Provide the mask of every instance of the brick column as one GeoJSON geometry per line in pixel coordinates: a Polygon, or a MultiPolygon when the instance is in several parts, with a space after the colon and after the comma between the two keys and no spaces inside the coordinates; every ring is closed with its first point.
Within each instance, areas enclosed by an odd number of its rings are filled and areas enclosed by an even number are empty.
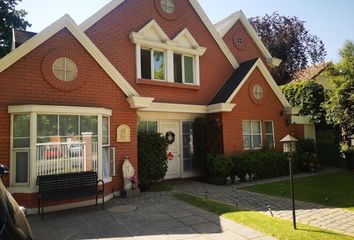
{"type": "Polygon", "coordinates": [[[92,169],[92,132],[85,132],[83,133],[82,134],[82,141],[85,143],[86,147],[86,169],[83,170],[86,171],[91,171],[92,169]]]}

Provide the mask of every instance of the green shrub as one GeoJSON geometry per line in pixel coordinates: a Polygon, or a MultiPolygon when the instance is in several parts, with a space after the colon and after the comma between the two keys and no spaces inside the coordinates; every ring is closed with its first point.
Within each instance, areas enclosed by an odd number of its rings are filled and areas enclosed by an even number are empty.
{"type": "Polygon", "coordinates": [[[148,188],[154,183],[158,182],[163,179],[167,171],[168,164],[166,155],[167,145],[165,138],[158,133],[146,132],[143,131],[138,133],[138,151],[139,173],[139,180],[140,186],[143,190],[148,188]]]}
{"type": "Polygon", "coordinates": [[[233,175],[236,175],[242,179],[244,179],[246,174],[256,174],[256,178],[260,179],[281,176],[288,174],[288,162],[285,157],[282,153],[278,153],[274,151],[249,151],[245,152],[239,153],[234,154],[231,158],[233,163],[233,167],[232,171],[233,175]]]}
{"type": "Polygon", "coordinates": [[[211,169],[207,165],[207,159],[209,154],[218,154],[222,153],[222,136],[220,122],[216,117],[212,116],[205,117],[201,117],[196,119],[193,124],[193,135],[194,157],[198,166],[196,166],[209,176],[208,170],[211,169]]]}
{"type": "Polygon", "coordinates": [[[316,146],[315,141],[311,139],[303,139],[305,140],[300,140],[297,144],[297,150],[295,156],[296,161],[294,165],[295,169],[303,171],[315,171],[319,169],[320,165],[318,158],[316,146]]]}
{"type": "Polygon", "coordinates": [[[233,163],[231,159],[231,158],[221,154],[214,154],[208,156],[207,163],[209,175],[211,177],[220,177],[226,179],[226,177],[230,176],[231,171],[233,167],[233,163]]]}

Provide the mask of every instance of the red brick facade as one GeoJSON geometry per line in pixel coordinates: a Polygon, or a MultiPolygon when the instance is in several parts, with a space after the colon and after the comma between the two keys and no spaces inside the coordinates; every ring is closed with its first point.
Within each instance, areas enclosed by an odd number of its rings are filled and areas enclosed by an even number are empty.
{"type": "Polygon", "coordinates": [[[265,132],[264,121],[273,121],[275,132],[276,149],[280,151],[282,147],[279,142],[288,132],[286,121],[286,116],[282,115],[284,108],[282,104],[271,88],[259,69],[257,67],[232,101],[236,105],[231,113],[221,113],[224,141],[224,154],[231,154],[237,151],[243,151],[242,120],[258,120],[262,121],[262,132],[263,142],[265,142],[265,132]],[[250,86],[257,83],[263,86],[265,100],[258,104],[254,103],[251,99],[250,86]]]}
{"type": "MultiPolygon", "coordinates": [[[[234,70],[231,64],[188,0],[175,1],[177,11],[173,17],[164,16],[158,8],[155,0],[127,0],[98,21],[85,32],[97,47],[138,93],[143,97],[154,97],[156,102],[185,104],[206,105],[216,94],[234,70]],[[179,84],[136,79],[136,65],[135,46],[129,38],[130,32],[137,32],[154,18],[171,40],[186,27],[200,45],[207,49],[204,55],[200,58],[200,86],[183,85],[179,84]]],[[[127,97],[95,60],[68,30],[63,29],[12,65],[0,74],[0,162],[7,165],[11,168],[10,155],[10,114],[8,114],[8,106],[17,105],[45,105],[97,107],[113,110],[110,120],[110,139],[111,145],[116,147],[116,175],[111,183],[106,186],[106,194],[121,190],[123,181],[121,170],[122,163],[125,156],[129,156],[135,169],[138,169],[137,152],[137,126],[138,122],[137,111],[131,108],[127,101],[127,97]],[[51,66],[53,59],[66,56],[72,58],[77,64],[79,69],[78,78],[71,83],[60,82],[51,76],[51,66]],[[127,124],[131,129],[131,143],[116,143],[116,128],[122,124],[127,124]]],[[[223,129],[224,152],[228,154],[243,150],[242,129],[242,120],[272,120],[274,124],[277,151],[282,149],[278,141],[288,133],[285,116],[280,115],[284,108],[260,71],[256,69],[252,74],[249,79],[232,101],[236,106],[231,113],[220,113],[223,129]],[[264,86],[264,101],[259,104],[254,103],[249,94],[249,85],[257,82],[264,86]]],[[[251,38],[240,23],[236,23],[229,31],[224,38],[226,44],[237,59],[239,63],[259,57],[265,62],[264,58],[251,38]],[[233,41],[235,33],[241,35],[246,47],[242,50],[236,48],[233,41]]],[[[37,194],[16,193],[15,197],[20,203],[30,207],[37,207],[37,194]]],[[[10,183],[5,179],[5,185],[10,183]]]]}
{"type": "Polygon", "coordinates": [[[257,58],[261,58],[263,60],[264,64],[267,64],[266,60],[264,56],[259,49],[241,22],[242,21],[237,21],[230,29],[225,35],[223,38],[225,42],[236,58],[240,63],[257,58]],[[238,48],[237,46],[235,42],[236,42],[238,37],[242,38],[242,43],[238,48]]]}
{"type": "Polygon", "coordinates": [[[155,97],[156,102],[188,104],[207,104],[230,75],[233,70],[231,65],[202,21],[188,1],[175,1],[178,17],[174,20],[168,20],[162,17],[156,9],[154,0],[130,0],[125,2],[102,19],[85,32],[90,38],[135,89],[144,97],[155,97]],[[164,83],[148,85],[137,82],[136,75],[135,46],[129,38],[129,34],[133,31],[137,32],[153,19],[155,19],[171,40],[186,27],[189,30],[200,46],[207,48],[206,52],[200,59],[200,77],[201,81],[199,89],[184,89],[178,88],[179,84],[169,84],[167,88],[164,83]]]}

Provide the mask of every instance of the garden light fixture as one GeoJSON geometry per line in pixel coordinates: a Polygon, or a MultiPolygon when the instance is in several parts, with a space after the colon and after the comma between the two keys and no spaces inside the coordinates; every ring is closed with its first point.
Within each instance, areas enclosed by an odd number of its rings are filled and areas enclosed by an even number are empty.
{"type": "Polygon", "coordinates": [[[292,204],[293,223],[293,227],[296,231],[296,220],[295,205],[294,192],[293,173],[293,166],[294,154],[296,151],[296,142],[298,142],[298,140],[290,135],[286,135],[282,140],[279,141],[283,144],[283,150],[285,154],[286,154],[289,161],[289,165],[290,183],[291,192],[292,204]]]}

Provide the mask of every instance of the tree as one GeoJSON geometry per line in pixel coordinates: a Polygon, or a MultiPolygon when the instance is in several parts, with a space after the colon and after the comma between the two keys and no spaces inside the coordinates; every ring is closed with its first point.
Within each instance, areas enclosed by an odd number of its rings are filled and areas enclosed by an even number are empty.
{"type": "Polygon", "coordinates": [[[329,123],[341,126],[343,139],[346,143],[348,140],[348,136],[354,134],[354,43],[350,41],[346,41],[343,48],[340,52],[341,59],[339,63],[332,66],[324,73],[329,79],[330,85],[330,89],[328,92],[328,97],[324,105],[327,112],[326,118],[329,123]]]}
{"type": "Polygon", "coordinates": [[[266,15],[263,17],[255,17],[250,19],[250,22],[253,26],[272,56],[283,60],[279,67],[272,69],[272,74],[279,86],[290,82],[298,71],[305,68],[309,63],[314,64],[323,62],[326,55],[326,53],[323,42],[316,35],[311,35],[304,25],[305,22],[300,20],[294,16],[293,17],[281,16],[276,12],[271,15],[266,15]]]}
{"type": "Polygon", "coordinates": [[[322,105],[325,100],[325,93],[324,89],[322,85],[313,80],[305,80],[307,81],[292,82],[288,84],[281,86],[281,88],[284,94],[289,101],[292,106],[296,106],[300,108],[299,114],[304,116],[311,115],[313,119],[319,122],[325,122],[325,111],[322,105]]]}
{"type": "Polygon", "coordinates": [[[1,0],[0,3],[0,58],[4,56],[11,51],[12,33],[12,28],[22,30],[26,30],[27,27],[31,26],[28,21],[24,19],[27,14],[27,12],[23,10],[16,10],[15,8],[19,0],[1,0]]]}

